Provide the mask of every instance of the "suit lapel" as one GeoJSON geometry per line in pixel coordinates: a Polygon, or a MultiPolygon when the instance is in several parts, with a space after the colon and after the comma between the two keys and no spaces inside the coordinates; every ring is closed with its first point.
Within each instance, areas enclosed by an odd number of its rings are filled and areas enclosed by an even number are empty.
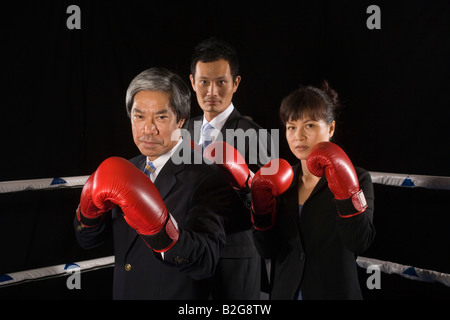
{"type": "Polygon", "coordinates": [[[162,199],[164,200],[168,194],[177,182],[176,174],[180,171],[184,169],[184,164],[175,165],[171,159],[169,159],[158,175],[154,183],[157,188],[162,199]]]}
{"type": "Polygon", "coordinates": [[[140,155],[135,163],[133,163],[140,171],[144,171],[144,170],[146,163],[146,157],[143,155],[141,155],[141,157],[140,155]]]}
{"type": "Polygon", "coordinates": [[[178,182],[177,177],[178,173],[184,170],[185,166],[185,161],[176,161],[177,165],[173,160],[173,157],[177,157],[179,159],[183,159],[187,160],[189,159],[190,163],[194,163],[194,152],[190,146],[189,141],[183,140],[176,150],[172,156],[166,163],[159,173],[154,183],[157,188],[163,201],[177,183],[178,182]],[[185,158],[184,152],[189,153],[185,158]]]}
{"type": "MultiPolygon", "coordinates": [[[[320,179],[314,188],[305,204],[310,199],[315,196],[316,193],[321,189],[326,186],[327,186],[327,182],[326,177],[325,175],[320,178],[320,179]]],[[[294,187],[296,190],[298,187],[298,180],[299,178],[302,174],[302,169],[300,163],[297,164],[292,167],[294,172],[293,185],[290,187],[294,187]]],[[[298,193],[296,193],[297,204],[298,202],[298,193]]]]}
{"type": "Polygon", "coordinates": [[[238,123],[241,116],[237,109],[235,107],[224,124],[221,130],[221,133],[224,140],[225,140],[226,134],[226,129],[237,129],[238,127],[238,123]]]}
{"type": "Polygon", "coordinates": [[[314,197],[317,192],[324,187],[327,186],[327,181],[325,175],[320,178],[320,179],[311,193],[311,194],[308,199],[308,200],[314,197]]]}
{"type": "MultiPolygon", "coordinates": [[[[299,245],[295,248],[302,253],[303,250],[302,245],[302,241],[300,231],[300,221],[298,199],[298,183],[299,179],[302,174],[302,169],[300,163],[293,166],[294,175],[293,182],[290,187],[286,192],[286,205],[291,221],[295,227],[296,236],[300,240],[294,243],[299,245]]],[[[304,208],[310,200],[310,199],[314,197],[317,192],[327,185],[327,181],[324,175],[319,181],[311,193],[311,194],[305,203],[304,203],[302,211],[304,211],[304,208]]]]}
{"type": "Polygon", "coordinates": [[[300,228],[300,224],[298,210],[298,180],[302,171],[299,163],[293,166],[294,176],[293,181],[290,187],[286,192],[286,208],[287,206],[286,212],[288,212],[293,226],[295,226],[295,236],[299,238],[300,241],[295,241],[300,245],[296,249],[301,252],[302,251],[301,245],[300,228]]]}

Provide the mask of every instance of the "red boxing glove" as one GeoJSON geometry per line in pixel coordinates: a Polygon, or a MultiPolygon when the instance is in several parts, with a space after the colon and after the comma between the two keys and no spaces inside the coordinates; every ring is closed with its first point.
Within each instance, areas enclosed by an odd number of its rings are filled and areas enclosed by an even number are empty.
{"type": "Polygon", "coordinates": [[[360,189],[357,175],[353,166],[350,160],[344,151],[340,147],[333,143],[329,142],[320,142],[313,147],[307,159],[307,166],[309,171],[320,178],[325,173],[328,183],[329,188],[334,195],[339,215],[346,218],[357,215],[365,211],[367,207],[367,203],[362,189],[360,189]]]}
{"type": "Polygon", "coordinates": [[[289,163],[283,159],[274,159],[261,168],[255,175],[252,180],[251,188],[252,202],[251,211],[252,215],[252,219],[255,229],[260,230],[267,230],[272,228],[276,221],[277,203],[275,198],[287,190],[291,184],[293,179],[293,170],[289,163]],[[272,171],[271,174],[265,174],[264,170],[272,171]],[[274,173],[273,167],[277,168],[274,173]]]}
{"type": "Polygon", "coordinates": [[[101,209],[110,207],[112,203],[121,207],[126,221],[146,242],[155,252],[164,252],[170,249],[177,242],[179,235],[178,227],[176,222],[167,210],[165,205],[157,189],[147,176],[128,161],[122,158],[116,157],[107,158],[98,168],[94,180],[94,185],[92,191],[92,197],[95,205],[101,209]]]}
{"type": "Polygon", "coordinates": [[[188,142],[192,150],[196,151],[196,152],[201,154],[202,152],[202,147],[199,145],[194,141],[188,138],[185,139],[188,141],[188,142]]]}
{"type": "Polygon", "coordinates": [[[111,209],[106,208],[100,209],[93,203],[92,196],[92,192],[93,182],[95,175],[95,171],[88,179],[84,185],[82,190],[80,199],[80,203],[77,209],[76,214],[78,221],[85,227],[93,227],[99,224],[103,218],[103,214],[111,209]]]}
{"type": "Polygon", "coordinates": [[[229,180],[233,188],[242,191],[248,191],[248,187],[250,186],[250,172],[245,160],[237,150],[227,143],[222,141],[216,141],[205,148],[204,155],[205,158],[213,162],[225,170],[229,178],[229,180]]]}

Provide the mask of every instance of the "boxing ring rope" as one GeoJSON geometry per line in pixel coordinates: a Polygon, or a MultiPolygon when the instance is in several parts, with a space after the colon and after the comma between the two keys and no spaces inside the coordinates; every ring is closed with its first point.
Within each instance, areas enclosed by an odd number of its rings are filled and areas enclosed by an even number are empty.
{"type": "Polygon", "coordinates": [[[7,274],[0,275],[0,286],[8,286],[36,280],[43,280],[72,274],[75,271],[83,272],[92,271],[114,266],[114,256],[107,257],[89,260],[73,263],[63,264],[35,269],[7,274]]]}
{"type": "MultiPolygon", "coordinates": [[[[86,272],[114,266],[114,256],[100,258],[78,262],[58,265],[6,274],[0,274],[0,288],[30,281],[41,280],[62,276],[70,274],[75,270],[82,272],[86,272]]],[[[396,274],[409,279],[427,282],[439,282],[450,287],[450,274],[398,264],[392,262],[363,257],[358,257],[356,262],[359,267],[367,269],[372,266],[377,266],[381,272],[389,274],[396,274]]],[[[401,187],[414,188],[418,187],[437,190],[450,190],[450,177],[418,175],[409,175],[392,173],[374,172],[370,172],[373,183],[378,184],[401,187]]],[[[78,176],[76,177],[52,178],[28,180],[23,180],[0,182],[0,193],[9,193],[33,190],[47,190],[63,188],[81,188],[90,176],[78,176]]]]}
{"type": "Polygon", "coordinates": [[[372,179],[373,183],[393,186],[404,187],[420,187],[428,189],[441,190],[450,190],[450,177],[437,176],[415,175],[409,175],[392,173],[374,172],[370,172],[372,179]]]}
{"type": "Polygon", "coordinates": [[[418,268],[417,267],[407,266],[387,261],[384,261],[370,258],[362,257],[358,257],[356,261],[357,265],[362,268],[366,269],[373,266],[377,266],[381,272],[389,274],[397,274],[409,279],[413,280],[417,280],[425,282],[438,282],[442,283],[450,288],[450,274],[447,274],[430,270],[418,268]]]}
{"type": "Polygon", "coordinates": [[[0,182],[0,193],[8,193],[25,191],[34,190],[46,190],[62,188],[81,188],[90,176],[76,176],[78,177],[50,178],[43,179],[25,180],[18,180],[14,181],[0,182]]]}
{"type": "MultiPolygon", "coordinates": [[[[418,175],[409,175],[392,173],[376,172],[370,172],[373,183],[401,187],[420,187],[429,189],[444,190],[450,190],[450,177],[418,175]]],[[[34,190],[45,190],[61,188],[81,188],[89,177],[90,176],[75,176],[77,177],[52,178],[28,180],[23,180],[0,182],[0,193],[7,193],[34,190]]]]}

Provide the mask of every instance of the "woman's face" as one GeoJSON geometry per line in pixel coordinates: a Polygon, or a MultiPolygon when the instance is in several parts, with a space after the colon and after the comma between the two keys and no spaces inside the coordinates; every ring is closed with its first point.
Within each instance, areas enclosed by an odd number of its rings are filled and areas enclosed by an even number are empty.
{"type": "Polygon", "coordinates": [[[335,120],[330,124],[323,120],[313,120],[308,116],[303,117],[305,118],[294,120],[290,120],[286,122],[286,138],[292,153],[300,160],[306,160],[313,146],[320,142],[327,141],[333,136],[335,127],[335,120]]]}

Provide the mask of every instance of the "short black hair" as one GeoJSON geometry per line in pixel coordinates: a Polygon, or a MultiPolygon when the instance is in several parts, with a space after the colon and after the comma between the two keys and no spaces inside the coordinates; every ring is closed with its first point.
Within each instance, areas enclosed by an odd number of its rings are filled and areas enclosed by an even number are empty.
{"type": "Polygon", "coordinates": [[[280,108],[280,118],[284,126],[289,121],[295,121],[309,115],[314,121],[323,120],[329,124],[336,120],[337,112],[341,105],[337,92],[332,88],[326,80],[324,80],[320,88],[312,86],[301,86],[292,92],[282,100],[280,108]]]}
{"type": "Polygon", "coordinates": [[[203,41],[196,46],[191,60],[191,73],[195,79],[195,72],[196,66],[199,61],[204,63],[217,61],[218,60],[223,59],[229,62],[230,67],[230,71],[234,81],[239,74],[239,61],[238,56],[236,51],[230,44],[223,40],[218,39],[214,37],[212,37],[203,41]]]}

